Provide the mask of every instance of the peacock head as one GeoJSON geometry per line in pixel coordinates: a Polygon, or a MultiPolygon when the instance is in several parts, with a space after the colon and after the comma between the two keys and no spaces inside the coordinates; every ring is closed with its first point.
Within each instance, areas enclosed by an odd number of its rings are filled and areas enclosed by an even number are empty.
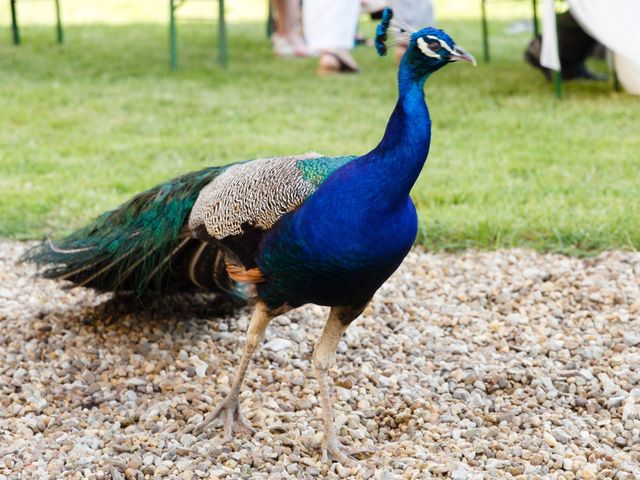
{"type": "Polygon", "coordinates": [[[389,47],[400,44],[408,46],[400,64],[418,76],[423,78],[451,62],[464,61],[476,65],[476,59],[461,47],[455,44],[452,38],[442,30],[430,27],[415,31],[404,23],[393,20],[393,14],[391,8],[386,8],[383,13],[382,20],[377,28],[375,44],[379,55],[385,55],[389,47]],[[392,44],[387,45],[387,30],[395,33],[396,39],[392,44]]]}

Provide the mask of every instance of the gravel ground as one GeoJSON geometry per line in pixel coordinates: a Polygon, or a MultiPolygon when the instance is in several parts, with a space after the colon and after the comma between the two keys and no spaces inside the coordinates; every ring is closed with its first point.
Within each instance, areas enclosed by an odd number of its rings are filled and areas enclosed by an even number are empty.
{"type": "Polygon", "coordinates": [[[450,478],[455,479],[524,478],[640,478],[640,253],[609,252],[588,260],[516,250],[455,255],[425,253],[417,248],[345,335],[332,373],[336,394],[335,409],[342,442],[365,450],[356,469],[321,464],[318,446],[321,434],[318,388],[310,367],[311,350],[322,328],[327,309],[310,306],[274,320],[250,371],[241,398],[241,406],[258,433],[223,446],[219,425],[197,438],[191,432],[229,387],[248,323],[248,310],[218,319],[206,317],[207,299],[188,300],[131,314],[85,289],[62,290],[60,283],[32,278],[32,268],[13,264],[26,245],[0,241],[0,478],[86,478],[269,479],[292,478],[450,478]]]}

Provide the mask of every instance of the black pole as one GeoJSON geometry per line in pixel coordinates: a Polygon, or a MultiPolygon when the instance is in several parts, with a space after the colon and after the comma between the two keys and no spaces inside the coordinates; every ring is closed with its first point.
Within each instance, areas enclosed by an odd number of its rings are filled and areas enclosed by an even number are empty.
{"type": "Polygon", "coordinates": [[[174,0],[170,0],[169,3],[170,16],[169,23],[169,45],[170,67],[172,70],[176,70],[178,66],[177,37],[176,28],[175,9],[177,8],[175,4],[174,0]]]}
{"type": "Polygon", "coordinates": [[[11,13],[12,21],[12,30],[13,42],[16,46],[20,44],[20,39],[19,30],[17,22],[16,4],[16,0],[10,0],[11,13]]]}
{"type": "Polygon", "coordinates": [[[218,57],[218,61],[221,66],[226,67],[228,63],[227,42],[226,33],[225,10],[224,0],[218,0],[219,7],[218,12],[218,50],[219,48],[218,57]]]}
{"type": "Polygon", "coordinates": [[[61,19],[60,4],[59,0],[55,0],[56,14],[56,19],[57,23],[56,26],[57,40],[59,44],[63,44],[63,33],[61,19]]]}
{"type": "Polygon", "coordinates": [[[488,25],[486,13],[486,0],[481,0],[482,30],[483,37],[483,41],[484,61],[488,63],[490,61],[489,44],[488,34],[489,35],[488,29],[488,25]]]}

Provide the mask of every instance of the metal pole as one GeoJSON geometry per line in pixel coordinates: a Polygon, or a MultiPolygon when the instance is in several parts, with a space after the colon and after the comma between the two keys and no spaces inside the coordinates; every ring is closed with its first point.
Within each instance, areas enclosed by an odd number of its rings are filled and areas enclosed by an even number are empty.
{"type": "Polygon", "coordinates": [[[61,44],[63,43],[63,33],[61,19],[60,4],[59,0],[55,0],[56,14],[57,24],[56,28],[57,38],[58,43],[61,44]]]}
{"type": "Polygon", "coordinates": [[[484,59],[487,64],[490,60],[489,46],[488,33],[488,27],[486,13],[486,0],[481,0],[482,24],[483,41],[484,59]]]}
{"type": "Polygon", "coordinates": [[[219,5],[218,38],[219,56],[218,61],[221,66],[226,67],[228,63],[227,47],[226,30],[225,18],[224,9],[224,0],[218,0],[219,5]]]}
{"type": "MultiPolygon", "coordinates": [[[[562,75],[561,71],[556,71],[554,70],[552,74],[553,81],[554,85],[555,95],[559,100],[562,96],[562,75]]],[[[556,16],[555,20],[554,18],[555,24],[556,35],[559,40],[559,35],[557,35],[557,16],[554,8],[554,15],[556,16]]],[[[553,5],[556,5],[555,0],[553,5]]]]}
{"type": "Polygon", "coordinates": [[[266,34],[268,39],[271,38],[271,37],[274,32],[274,18],[272,2],[273,1],[269,0],[268,5],[268,16],[266,30],[266,34]]]}
{"type": "Polygon", "coordinates": [[[19,30],[17,22],[16,4],[16,0],[10,0],[11,13],[12,21],[12,32],[13,42],[16,46],[20,44],[20,39],[19,30]]]}
{"type": "Polygon", "coordinates": [[[170,68],[175,71],[178,67],[178,59],[176,31],[175,16],[175,7],[174,0],[170,0],[169,3],[170,11],[169,34],[169,44],[170,64],[170,68]]]}
{"type": "Polygon", "coordinates": [[[611,72],[613,85],[614,91],[618,92],[622,91],[622,87],[619,78],[615,69],[615,64],[611,72]]]}
{"type": "Polygon", "coordinates": [[[537,11],[537,0],[532,0],[533,14],[533,23],[534,35],[536,38],[539,34],[539,23],[537,11]]]}
{"type": "Polygon", "coordinates": [[[616,71],[615,64],[615,55],[613,51],[607,49],[607,65],[609,73],[611,77],[612,84],[613,90],[619,92],[622,88],[616,71]]]}

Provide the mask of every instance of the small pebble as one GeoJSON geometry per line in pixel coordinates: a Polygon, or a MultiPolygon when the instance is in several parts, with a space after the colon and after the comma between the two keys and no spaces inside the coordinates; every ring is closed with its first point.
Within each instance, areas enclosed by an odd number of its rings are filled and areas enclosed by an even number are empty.
{"type": "Polygon", "coordinates": [[[545,442],[549,447],[554,448],[557,446],[557,442],[555,438],[550,433],[546,432],[543,434],[543,438],[545,442]]]}

